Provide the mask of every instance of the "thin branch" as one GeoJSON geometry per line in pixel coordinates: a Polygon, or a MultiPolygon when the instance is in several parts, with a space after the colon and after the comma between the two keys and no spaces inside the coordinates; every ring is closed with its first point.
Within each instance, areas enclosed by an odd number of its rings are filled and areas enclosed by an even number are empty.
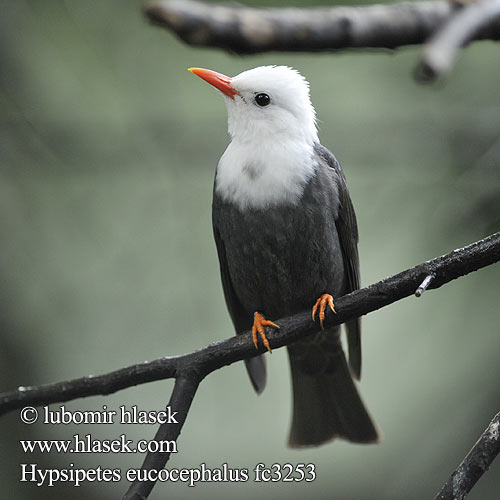
{"type": "Polygon", "coordinates": [[[425,277],[425,278],[415,292],[415,296],[417,297],[421,297],[424,292],[425,292],[434,278],[435,277],[431,274],[430,274],[425,277]]]}
{"type": "Polygon", "coordinates": [[[488,469],[496,457],[500,452],[500,411],[491,421],[476,443],[453,473],[435,498],[435,500],[464,500],[476,483],[488,469]]]}
{"type": "MultiPolygon", "coordinates": [[[[176,441],[185,422],[186,418],[200,381],[198,378],[188,378],[184,376],[176,379],[173,391],[170,399],[168,405],[177,412],[176,418],[178,422],[177,424],[169,423],[165,423],[160,426],[154,438],[155,442],[168,441],[176,441]]],[[[155,480],[142,481],[136,480],[130,486],[122,500],[142,500],[146,499],[156,483],[155,480]]],[[[170,456],[170,452],[164,453],[155,452],[155,453],[148,452],[141,468],[141,471],[158,471],[164,468],[170,456]]]]}
{"type": "Polygon", "coordinates": [[[467,45],[481,30],[484,36],[498,39],[498,32],[497,28],[500,21],[500,0],[484,0],[468,3],[451,15],[440,30],[425,45],[421,59],[416,71],[416,77],[423,81],[432,81],[450,71],[461,49],[467,45]],[[491,30],[490,36],[487,34],[491,30]]]}
{"type": "MultiPolygon", "coordinates": [[[[266,350],[262,345],[257,351],[252,344],[250,331],[240,335],[213,343],[202,349],[179,356],[162,358],[124,368],[99,376],[90,376],[48,385],[28,387],[21,387],[17,390],[0,395],[0,415],[27,405],[43,405],[96,395],[105,395],[136,385],[161,379],[186,377],[201,380],[210,373],[224,366],[256,355],[266,350]]],[[[336,299],[337,314],[327,314],[326,326],[332,326],[374,311],[408,296],[413,295],[418,287],[429,274],[435,275],[428,289],[435,289],[459,277],[500,261],[500,231],[475,243],[407,270],[349,294],[336,299]]],[[[288,345],[300,338],[316,333],[319,327],[318,323],[312,323],[309,310],[286,318],[275,320],[282,327],[267,334],[273,349],[288,345]]]]}
{"type": "Polygon", "coordinates": [[[0,415],[15,409],[30,405],[44,405],[97,395],[107,395],[132,386],[153,381],[177,377],[182,356],[176,357],[165,357],[152,361],[137,364],[98,376],[90,375],[62,382],[37,386],[20,386],[17,390],[0,395],[0,415]]]}
{"type": "MultiPolygon", "coordinates": [[[[222,3],[205,3],[194,0],[153,0],[145,6],[145,13],[151,22],[171,31],[188,44],[197,46],[218,47],[233,53],[242,54],[260,53],[268,51],[329,51],[350,48],[370,48],[393,49],[403,46],[423,43],[431,35],[449,18],[456,8],[453,2],[444,0],[405,2],[379,5],[296,8],[258,8],[222,3]]],[[[500,39],[500,22],[492,19],[471,36],[476,39],[500,39]]]]}

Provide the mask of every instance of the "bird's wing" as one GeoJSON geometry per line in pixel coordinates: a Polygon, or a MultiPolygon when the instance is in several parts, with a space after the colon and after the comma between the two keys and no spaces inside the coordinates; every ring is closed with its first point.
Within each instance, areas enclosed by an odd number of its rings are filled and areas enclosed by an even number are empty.
{"type": "Polygon", "coordinates": [[[213,227],[215,240],[219,259],[221,277],[226,304],[237,333],[240,333],[251,328],[252,324],[247,313],[246,313],[237,296],[234,290],[231,279],[228,267],[225,246],[222,238],[214,221],[213,227]]]}
{"type": "MultiPolygon", "coordinates": [[[[216,216],[213,216],[213,231],[217,249],[220,266],[220,271],[225,301],[237,334],[244,332],[252,327],[252,316],[245,311],[238,298],[232,283],[227,262],[226,252],[224,242],[217,227],[216,216]]],[[[245,360],[246,368],[255,391],[259,394],[264,390],[267,378],[265,361],[264,356],[261,355],[245,360]]]]}
{"type": "MultiPolygon", "coordinates": [[[[360,288],[358,242],[358,231],[356,217],[353,205],[347,188],[345,176],[339,163],[333,154],[326,148],[317,144],[316,151],[319,156],[330,168],[334,169],[337,175],[338,183],[339,210],[337,218],[335,222],[343,255],[346,283],[346,288],[345,293],[349,293],[360,288]]],[[[359,380],[361,371],[361,331],[360,318],[357,318],[346,322],[349,356],[349,362],[353,373],[359,380]]]]}

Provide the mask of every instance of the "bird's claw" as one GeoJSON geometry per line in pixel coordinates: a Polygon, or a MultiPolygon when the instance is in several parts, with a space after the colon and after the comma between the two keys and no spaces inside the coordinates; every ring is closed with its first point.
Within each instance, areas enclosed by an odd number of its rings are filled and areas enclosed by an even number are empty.
{"type": "Polygon", "coordinates": [[[272,326],[279,329],[279,325],[275,324],[275,323],[265,319],[263,315],[255,311],[254,316],[254,320],[252,328],[252,332],[253,342],[256,349],[258,348],[257,332],[260,336],[264,345],[271,354],[272,352],[269,342],[265,334],[264,326],[272,326]]]}
{"type": "Polygon", "coordinates": [[[319,317],[320,321],[321,329],[324,329],[323,323],[325,318],[325,310],[327,305],[329,306],[333,313],[336,313],[335,309],[332,295],[328,294],[322,294],[317,300],[315,304],[312,309],[312,319],[314,322],[316,313],[319,307],[319,317]]]}

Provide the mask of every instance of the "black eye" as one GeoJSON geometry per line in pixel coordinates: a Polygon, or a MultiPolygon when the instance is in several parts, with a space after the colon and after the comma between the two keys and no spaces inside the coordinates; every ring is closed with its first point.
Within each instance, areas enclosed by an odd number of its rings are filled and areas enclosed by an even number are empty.
{"type": "Polygon", "coordinates": [[[255,96],[255,100],[256,104],[260,106],[260,107],[264,107],[270,104],[270,100],[271,102],[269,95],[265,93],[260,93],[255,96]]]}

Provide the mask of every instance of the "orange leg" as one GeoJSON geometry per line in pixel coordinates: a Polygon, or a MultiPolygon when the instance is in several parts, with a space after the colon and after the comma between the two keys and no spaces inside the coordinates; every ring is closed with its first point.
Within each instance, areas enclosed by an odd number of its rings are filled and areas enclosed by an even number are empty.
{"type": "Polygon", "coordinates": [[[271,354],[272,352],[269,342],[265,334],[264,326],[272,326],[276,328],[281,328],[276,324],[266,319],[263,315],[255,311],[254,316],[254,320],[252,328],[253,343],[254,343],[256,349],[258,346],[257,332],[260,336],[264,345],[271,354]]]}
{"type": "Polygon", "coordinates": [[[334,304],[332,295],[328,294],[322,294],[317,300],[315,304],[312,309],[312,319],[314,322],[316,313],[319,306],[319,316],[321,327],[324,330],[323,324],[325,317],[325,310],[327,305],[329,306],[333,313],[337,313],[334,308],[334,304]]]}

